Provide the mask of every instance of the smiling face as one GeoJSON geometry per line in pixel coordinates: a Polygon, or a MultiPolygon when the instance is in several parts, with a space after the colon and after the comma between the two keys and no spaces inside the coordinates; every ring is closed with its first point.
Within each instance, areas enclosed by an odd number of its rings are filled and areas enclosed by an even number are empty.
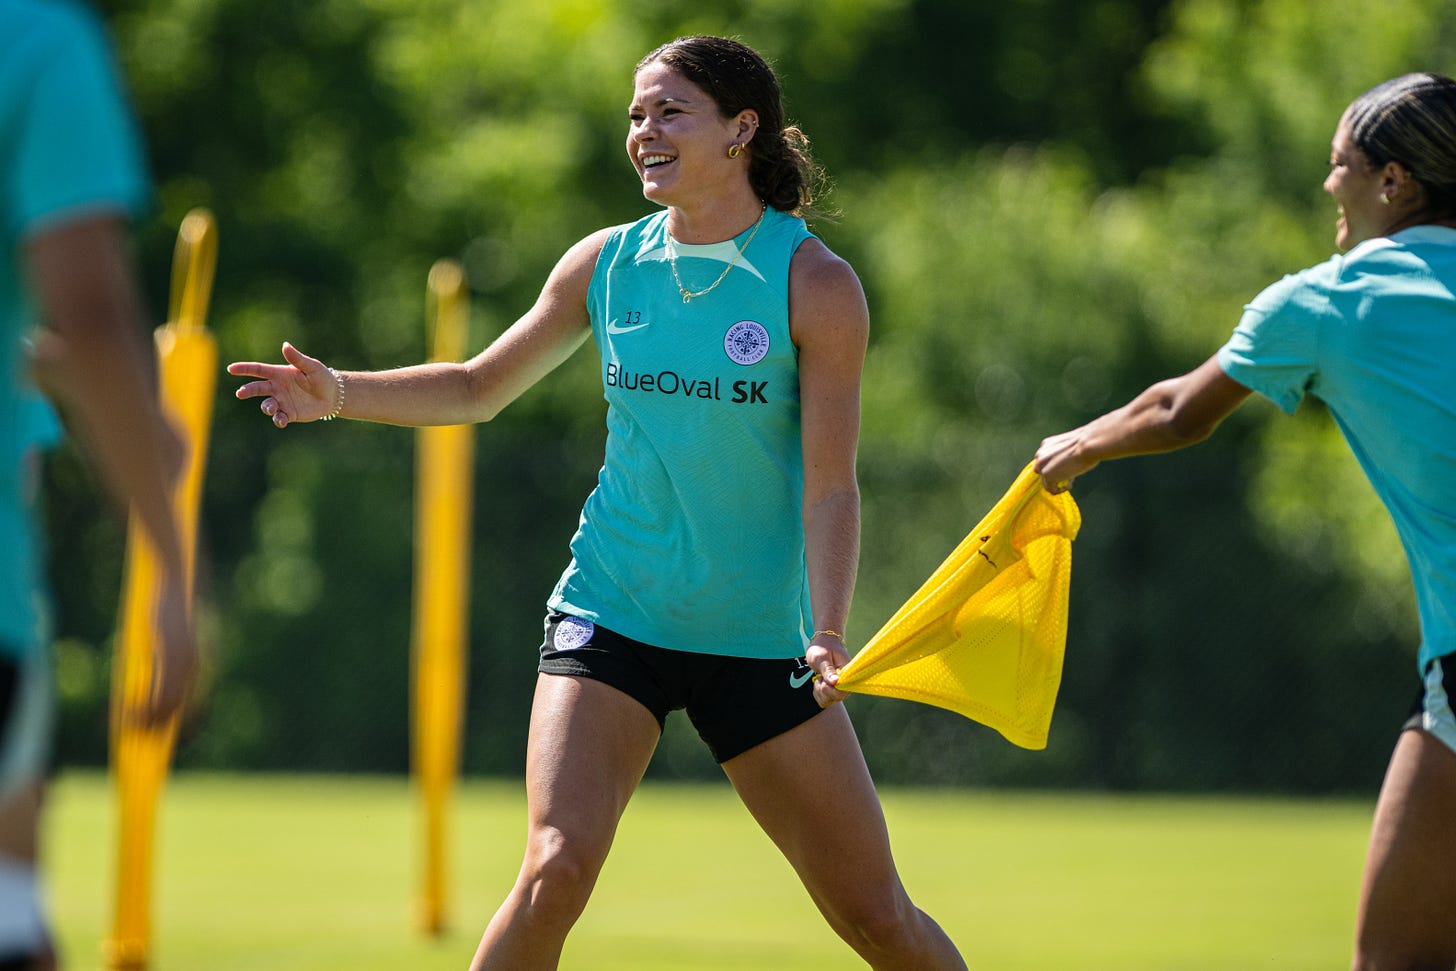
{"type": "Polygon", "coordinates": [[[726,120],[711,97],[677,71],[658,61],[644,66],[636,76],[626,147],[642,182],[644,196],[662,205],[680,205],[701,193],[746,183],[747,158],[729,159],[727,153],[732,144],[746,144],[757,124],[756,114],[748,110],[726,120]]]}
{"type": "Polygon", "coordinates": [[[1324,183],[1324,190],[1332,195],[1339,208],[1335,245],[1344,251],[1365,240],[1385,234],[1392,220],[1391,206],[1381,201],[1382,192],[1388,191],[1387,174],[1383,169],[1373,167],[1365,155],[1353,142],[1347,119],[1342,118],[1332,142],[1329,174],[1324,183]]]}

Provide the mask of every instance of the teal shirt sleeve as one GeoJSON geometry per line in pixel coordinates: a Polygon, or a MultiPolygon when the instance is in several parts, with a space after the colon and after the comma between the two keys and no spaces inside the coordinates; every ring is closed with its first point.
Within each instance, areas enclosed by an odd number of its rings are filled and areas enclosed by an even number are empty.
{"type": "Polygon", "coordinates": [[[30,79],[30,96],[23,100],[13,142],[14,156],[8,197],[16,202],[12,215],[16,235],[28,235],[48,225],[105,211],[138,216],[150,202],[150,187],[142,142],[104,31],[93,18],[75,9],[70,29],[55,31],[48,53],[30,79]]]}
{"type": "Polygon", "coordinates": [[[1286,413],[1294,413],[1307,393],[1317,393],[1319,374],[1319,327],[1329,310],[1328,287],[1324,281],[1329,263],[1286,277],[1265,289],[1246,306],[1238,326],[1217,355],[1220,366],[1230,378],[1268,398],[1286,413]]]}

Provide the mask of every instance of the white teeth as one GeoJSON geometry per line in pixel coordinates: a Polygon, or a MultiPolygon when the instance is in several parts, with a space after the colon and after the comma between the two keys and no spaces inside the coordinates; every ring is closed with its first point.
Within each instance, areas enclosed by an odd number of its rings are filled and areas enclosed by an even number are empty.
{"type": "Polygon", "coordinates": [[[672,156],[656,155],[646,156],[641,160],[644,167],[652,167],[656,165],[673,161],[672,156]]]}

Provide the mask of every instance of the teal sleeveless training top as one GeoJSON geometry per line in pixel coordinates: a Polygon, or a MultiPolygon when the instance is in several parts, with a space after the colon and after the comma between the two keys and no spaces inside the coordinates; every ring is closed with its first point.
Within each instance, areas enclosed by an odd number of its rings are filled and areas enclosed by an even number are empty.
{"type": "Polygon", "coordinates": [[[762,658],[801,656],[812,630],[802,524],[803,477],[797,351],[791,340],[788,316],[789,264],[797,247],[811,235],[802,220],[769,207],[742,257],[732,261],[752,230],[731,241],[707,245],[674,244],[668,237],[666,210],[611,231],[597,262],[587,295],[593,335],[600,353],[608,429],[604,464],[571,543],[573,559],[549,600],[551,608],[592,621],[635,640],[668,649],[762,658]],[[669,258],[674,246],[682,284],[695,292],[707,288],[732,264],[712,291],[683,302],[669,258]]]}

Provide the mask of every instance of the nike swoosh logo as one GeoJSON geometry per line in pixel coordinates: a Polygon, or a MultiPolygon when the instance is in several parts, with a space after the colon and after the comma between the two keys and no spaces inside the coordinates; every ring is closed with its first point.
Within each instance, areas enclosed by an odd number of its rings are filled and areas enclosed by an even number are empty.
{"type": "Polygon", "coordinates": [[[789,682],[792,689],[798,689],[815,676],[811,668],[810,670],[796,674],[789,675],[789,682]]]}
{"type": "Polygon", "coordinates": [[[626,333],[649,326],[649,324],[645,323],[628,326],[621,326],[614,319],[607,324],[606,328],[607,334],[617,335],[626,333]]]}

